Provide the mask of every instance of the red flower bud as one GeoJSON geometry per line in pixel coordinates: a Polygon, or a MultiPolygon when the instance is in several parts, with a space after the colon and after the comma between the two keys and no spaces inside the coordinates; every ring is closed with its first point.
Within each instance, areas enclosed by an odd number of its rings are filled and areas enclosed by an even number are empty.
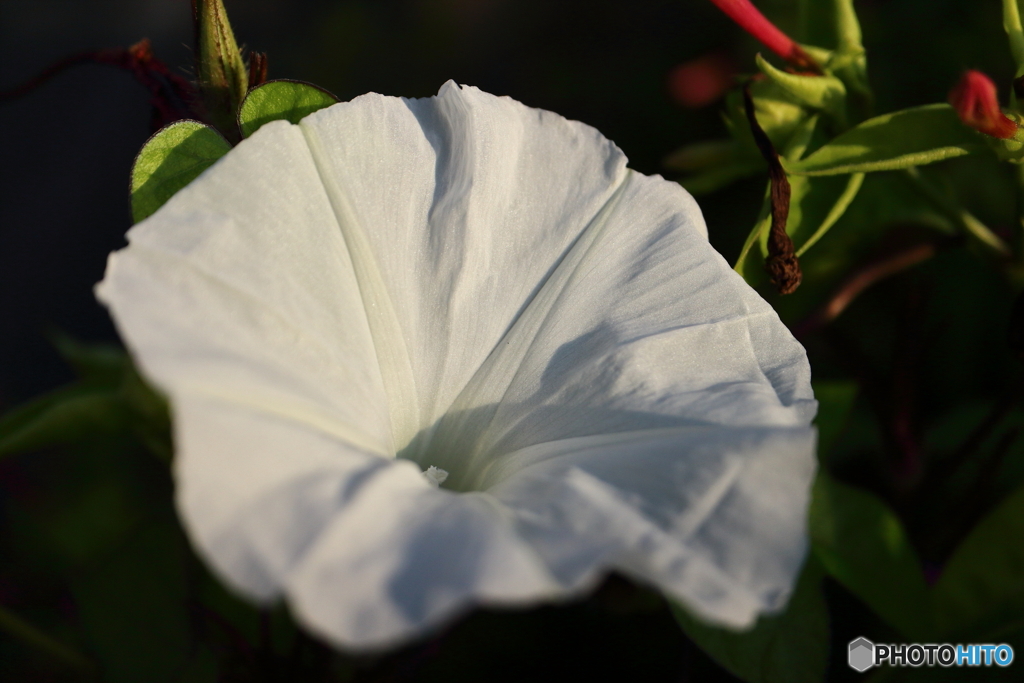
{"type": "Polygon", "coordinates": [[[963,123],[983,133],[997,138],[1006,139],[1014,137],[1018,127],[1014,121],[1002,113],[998,104],[996,86],[988,76],[978,70],[968,70],[950,93],[949,100],[963,123]]]}
{"type": "Polygon", "coordinates": [[[773,24],[748,0],[710,0],[741,27],[762,43],[769,49],[794,66],[820,73],[820,67],[801,47],[773,24]]]}

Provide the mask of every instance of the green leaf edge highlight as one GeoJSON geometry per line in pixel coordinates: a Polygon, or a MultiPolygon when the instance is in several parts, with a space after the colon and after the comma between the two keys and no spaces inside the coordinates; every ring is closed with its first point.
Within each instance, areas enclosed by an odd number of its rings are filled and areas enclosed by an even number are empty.
{"type": "Polygon", "coordinates": [[[231,149],[230,143],[214,128],[195,120],[183,119],[169,124],[152,135],[141,148],[132,166],[130,186],[131,204],[133,221],[137,223],[153,214],[178,191],[186,186],[231,149]]]}
{"type": "Polygon", "coordinates": [[[302,118],[341,101],[334,94],[323,88],[304,81],[285,79],[269,81],[249,90],[238,110],[238,125],[243,137],[247,138],[262,126],[276,120],[286,120],[296,125],[302,118]],[[283,91],[292,94],[291,106],[274,108],[275,91],[283,91]],[[308,99],[305,103],[298,103],[301,95],[306,95],[308,99]]]}
{"type": "MultiPolygon", "coordinates": [[[[939,103],[906,109],[872,118],[843,133],[807,157],[796,162],[783,162],[786,171],[796,175],[817,176],[895,170],[924,165],[981,151],[988,149],[979,134],[960,124],[950,104],[939,103]],[[906,117],[940,111],[949,114],[951,123],[955,119],[961,135],[958,140],[951,140],[952,144],[941,145],[929,149],[901,154],[876,160],[858,161],[856,154],[847,154],[841,157],[844,161],[831,165],[823,159],[870,129],[885,126],[897,117],[906,117]]],[[[870,149],[862,144],[850,146],[870,149]]]]}
{"type": "Polygon", "coordinates": [[[846,187],[829,212],[815,231],[795,253],[798,258],[804,255],[815,243],[821,239],[842,216],[858,194],[865,177],[864,173],[851,174],[846,187]]]}

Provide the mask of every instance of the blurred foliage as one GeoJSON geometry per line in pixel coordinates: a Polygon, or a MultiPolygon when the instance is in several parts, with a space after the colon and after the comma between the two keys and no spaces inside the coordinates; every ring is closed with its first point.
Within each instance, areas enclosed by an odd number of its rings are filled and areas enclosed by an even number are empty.
{"type": "MultiPolygon", "coordinates": [[[[449,77],[590,123],[621,144],[640,171],[666,173],[700,196],[714,244],[776,309],[809,350],[819,402],[819,468],[809,520],[811,553],[787,610],[739,634],[708,626],[644,588],[613,575],[592,597],[571,604],[520,611],[478,611],[427,640],[382,656],[357,658],[330,649],[297,627],[283,607],[259,610],[230,596],[192,552],[175,518],[169,464],[173,448],[168,408],[116,346],[82,345],[61,334],[50,338],[78,378],[0,416],[0,678],[29,681],[403,681],[616,679],[654,681],[850,681],[864,678],[846,666],[846,643],[861,635],[877,642],[1008,642],[1024,654],[1024,452],[1020,350],[1008,346],[1007,334],[1024,279],[1021,168],[999,160],[1000,144],[962,125],[944,100],[963,67],[983,68],[1006,93],[1015,70],[1003,31],[1000,2],[858,0],[866,61],[844,1],[766,0],[757,6],[807,47],[825,73],[811,77],[764,57],[705,0],[633,3],[478,0],[309,1],[290,5],[264,0],[239,13],[235,34],[268,52],[273,75],[305,78],[347,98],[369,90],[412,96],[430,95],[449,77]],[[802,265],[803,283],[791,296],[776,295],[764,272],[771,219],[764,183],[768,167],[754,141],[739,92],[714,95],[704,109],[682,109],[673,69],[712,53],[757,79],[750,85],[756,119],[782,157],[792,190],[787,229],[802,265]]],[[[186,137],[166,128],[139,153],[132,185],[136,217],[150,213],[227,148],[215,130],[191,123],[186,137]]],[[[332,101],[326,92],[279,80],[251,90],[228,140],[277,118],[293,119],[332,101]]],[[[1014,680],[1011,670],[879,669],[870,680],[1014,680]]],[[[216,118],[222,128],[236,121],[235,103],[216,118]]]]}

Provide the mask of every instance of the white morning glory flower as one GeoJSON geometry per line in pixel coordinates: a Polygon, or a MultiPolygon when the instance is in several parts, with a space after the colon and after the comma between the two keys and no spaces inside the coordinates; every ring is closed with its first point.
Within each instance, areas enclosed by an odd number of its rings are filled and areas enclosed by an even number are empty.
{"type": "Polygon", "coordinates": [[[805,516],[814,466],[813,400],[805,354],[774,313],[710,247],[699,208],[677,184],[627,170],[622,151],[587,125],[449,82],[435,98],[409,100],[369,94],[310,115],[298,125],[276,121],[261,128],[128,234],[130,246],[112,255],[98,291],[141,369],[170,399],[175,424],[177,504],[196,548],[232,587],[258,600],[286,599],[299,621],[336,644],[352,648],[385,647],[419,634],[475,605],[526,604],[580,594],[612,569],[653,585],[713,622],[741,628],[785,603],[805,553],[805,516]]]}

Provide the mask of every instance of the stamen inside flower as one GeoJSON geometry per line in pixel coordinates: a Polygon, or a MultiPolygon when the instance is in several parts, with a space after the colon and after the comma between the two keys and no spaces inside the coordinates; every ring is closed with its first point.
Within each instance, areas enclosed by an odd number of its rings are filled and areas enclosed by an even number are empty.
{"type": "Polygon", "coordinates": [[[425,472],[423,473],[428,482],[434,487],[438,487],[448,478],[449,474],[446,470],[441,469],[434,466],[429,466],[425,472]]]}

